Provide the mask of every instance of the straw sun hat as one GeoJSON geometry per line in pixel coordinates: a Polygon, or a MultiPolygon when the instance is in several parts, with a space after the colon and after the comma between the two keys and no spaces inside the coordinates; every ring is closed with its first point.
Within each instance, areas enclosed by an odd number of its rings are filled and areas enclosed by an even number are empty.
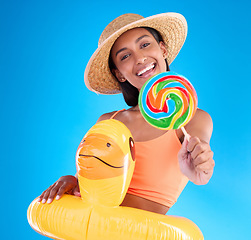
{"type": "Polygon", "coordinates": [[[88,89],[94,92],[104,94],[116,94],[121,92],[121,90],[118,82],[109,69],[109,59],[110,51],[114,43],[119,36],[128,30],[138,27],[150,27],[156,29],[161,35],[167,47],[167,61],[169,65],[174,60],[184,43],[187,33],[187,24],[185,18],[181,14],[175,13],[164,13],[145,18],[137,14],[125,14],[120,16],[114,20],[105,28],[100,37],[97,50],[93,54],[88,63],[84,75],[85,83],[88,89]]]}

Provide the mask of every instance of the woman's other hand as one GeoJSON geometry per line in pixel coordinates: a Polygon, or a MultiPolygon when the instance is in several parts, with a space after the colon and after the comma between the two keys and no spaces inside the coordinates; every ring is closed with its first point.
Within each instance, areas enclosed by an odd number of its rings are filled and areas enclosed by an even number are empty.
{"type": "Polygon", "coordinates": [[[189,180],[196,184],[200,185],[207,184],[212,176],[215,164],[213,157],[213,153],[211,150],[210,145],[206,142],[201,141],[198,137],[192,137],[188,140],[185,138],[183,142],[182,147],[178,155],[179,163],[181,172],[189,178],[189,180]]]}
{"type": "Polygon", "coordinates": [[[191,120],[185,127],[185,128],[189,135],[194,137],[185,137],[178,155],[179,162],[182,173],[188,177],[190,181],[196,184],[201,185],[207,184],[213,174],[215,163],[213,159],[213,153],[209,144],[213,129],[213,123],[210,115],[201,109],[197,109],[195,116],[191,120]]]}
{"type": "Polygon", "coordinates": [[[38,202],[46,203],[51,203],[54,199],[59,200],[65,193],[81,197],[79,189],[78,181],[76,177],[71,175],[66,175],[68,176],[63,176],[61,177],[52,185],[41,194],[38,199],[38,202]]]}

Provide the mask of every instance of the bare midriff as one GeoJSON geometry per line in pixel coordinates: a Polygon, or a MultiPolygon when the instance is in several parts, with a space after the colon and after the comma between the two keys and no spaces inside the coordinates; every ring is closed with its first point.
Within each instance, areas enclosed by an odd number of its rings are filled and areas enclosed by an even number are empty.
{"type": "Polygon", "coordinates": [[[127,193],[121,205],[121,206],[125,206],[129,207],[136,208],[152,212],[162,214],[166,214],[169,209],[169,207],[163,205],[152,201],[141,197],[130,194],[127,193]]]}

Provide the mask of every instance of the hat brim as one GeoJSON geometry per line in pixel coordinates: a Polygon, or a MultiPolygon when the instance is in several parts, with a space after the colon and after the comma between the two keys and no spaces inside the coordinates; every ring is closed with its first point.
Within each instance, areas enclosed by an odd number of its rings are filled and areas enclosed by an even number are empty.
{"type": "Polygon", "coordinates": [[[93,54],[89,61],[85,70],[84,78],[87,88],[92,91],[97,93],[104,94],[116,94],[121,92],[121,90],[118,82],[111,72],[109,68],[109,59],[110,51],[113,45],[117,38],[125,32],[131,29],[139,27],[150,27],[156,29],[160,33],[167,48],[167,61],[169,65],[175,58],[184,44],[187,34],[187,23],[185,19],[181,14],[175,13],[164,13],[149,17],[136,21],[121,28],[117,31],[108,37],[98,48],[93,54]]]}

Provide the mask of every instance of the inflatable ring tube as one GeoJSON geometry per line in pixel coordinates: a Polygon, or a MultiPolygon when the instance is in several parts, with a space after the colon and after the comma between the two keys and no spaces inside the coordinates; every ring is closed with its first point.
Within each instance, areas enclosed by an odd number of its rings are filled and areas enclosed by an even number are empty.
{"type": "Polygon", "coordinates": [[[35,199],[29,206],[27,215],[29,223],[34,230],[41,234],[54,239],[81,240],[99,240],[103,239],[116,240],[118,239],[123,240],[133,239],[142,240],[157,240],[204,239],[200,229],[190,220],[182,217],[168,216],[128,207],[120,206],[127,191],[133,172],[135,164],[134,157],[134,145],[132,135],[125,125],[115,119],[110,119],[99,122],[92,127],[87,133],[80,144],[76,156],[76,162],[79,182],[80,186],[81,198],[74,196],[65,194],[60,200],[54,201],[50,204],[43,204],[35,199]]]}

